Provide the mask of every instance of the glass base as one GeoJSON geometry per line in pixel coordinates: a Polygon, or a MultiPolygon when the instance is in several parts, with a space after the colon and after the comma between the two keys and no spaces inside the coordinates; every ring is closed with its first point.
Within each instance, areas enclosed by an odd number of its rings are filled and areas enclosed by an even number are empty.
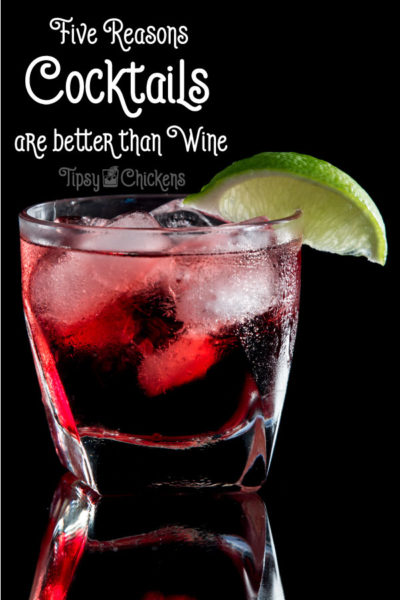
{"type": "MultiPolygon", "coordinates": [[[[91,431],[86,428],[81,430],[79,445],[72,438],[68,445],[74,452],[65,453],[58,448],[60,457],[65,466],[88,485],[101,494],[120,494],[146,487],[155,488],[159,487],[184,488],[228,488],[232,491],[254,491],[259,490],[266,478],[276,430],[276,420],[270,419],[266,422],[259,416],[241,430],[228,437],[213,440],[199,444],[182,443],[169,446],[164,442],[147,444],[141,440],[126,441],[126,436],[91,431]],[[80,452],[75,451],[79,446],[80,452]]],[[[62,436],[58,435],[57,439],[71,437],[67,431],[62,436]]]]}

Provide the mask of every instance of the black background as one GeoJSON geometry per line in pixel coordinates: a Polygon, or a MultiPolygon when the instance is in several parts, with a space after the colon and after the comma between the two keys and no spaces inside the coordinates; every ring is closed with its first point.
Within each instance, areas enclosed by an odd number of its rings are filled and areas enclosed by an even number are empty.
{"type": "MultiPolygon", "coordinates": [[[[185,153],[182,145],[168,143],[164,156],[129,157],[117,162],[121,167],[186,173],[185,193],[197,190],[222,168],[235,160],[266,150],[295,151],[325,159],[352,175],[374,198],[388,227],[389,257],[384,269],[361,258],[335,256],[304,248],[300,322],[292,370],[279,435],[267,485],[261,494],[267,503],[286,598],[372,598],[389,586],[391,570],[386,541],[391,534],[392,461],[395,436],[394,422],[397,393],[394,384],[397,326],[394,285],[397,213],[397,111],[395,105],[396,62],[391,14],[365,11],[354,20],[338,9],[314,13],[273,10],[267,3],[264,15],[244,6],[218,17],[204,7],[187,14],[134,7],[130,13],[115,9],[104,15],[58,8],[51,12],[3,10],[3,330],[3,525],[4,585],[12,585],[12,598],[27,598],[52,496],[62,472],[51,443],[23,321],[21,307],[17,211],[36,202],[75,195],[58,174],[60,166],[77,166],[80,171],[94,171],[117,163],[109,154],[49,154],[42,161],[13,150],[14,136],[29,131],[48,134],[55,126],[66,133],[80,126],[108,132],[131,126],[136,132],[164,131],[167,125],[198,126],[228,136],[229,150],[216,158],[204,153],[185,153]],[[94,106],[84,102],[74,106],[64,101],[49,107],[34,104],[24,89],[24,74],[31,60],[45,53],[59,58],[65,73],[77,68],[82,73],[110,58],[120,69],[132,60],[147,65],[149,73],[185,58],[188,68],[204,67],[209,73],[210,98],[197,114],[176,105],[145,106],[141,117],[129,120],[117,104],[94,106]],[[70,16],[100,28],[106,17],[119,16],[127,26],[187,24],[190,42],[176,50],[158,46],[143,46],[126,53],[108,45],[61,47],[58,35],[47,26],[51,16],[70,16]]],[[[94,193],[88,187],[81,195],[94,193]]]]}

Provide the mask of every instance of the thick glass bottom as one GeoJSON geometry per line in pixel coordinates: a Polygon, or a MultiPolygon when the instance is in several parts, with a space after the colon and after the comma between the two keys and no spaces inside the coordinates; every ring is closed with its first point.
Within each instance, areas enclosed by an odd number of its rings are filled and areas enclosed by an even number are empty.
{"type": "Polygon", "coordinates": [[[56,443],[61,460],[67,468],[100,494],[120,494],[146,487],[197,488],[229,488],[233,491],[257,491],[265,481],[272,452],[277,423],[274,419],[265,420],[260,415],[243,428],[224,438],[207,438],[200,443],[184,441],[172,443],[161,439],[157,441],[141,440],[117,433],[83,428],[80,432],[79,444],[66,430],[58,431],[56,443]]]}

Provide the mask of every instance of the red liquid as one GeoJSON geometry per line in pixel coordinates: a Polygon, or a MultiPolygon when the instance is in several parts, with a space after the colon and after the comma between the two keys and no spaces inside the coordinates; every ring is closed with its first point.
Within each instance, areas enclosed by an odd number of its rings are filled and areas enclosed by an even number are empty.
{"type": "Polygon", "coordinates": [[[229,254],[143,257],[41,247],[22,240],[24,306],[38,358],[58,424],[78,439],[106,439],[128,443],[174,448],[186,448],[214,442],[243,430],[259,416],[274,423],[282,405],[297,324],[300,259],[299,242],[294,242],[265,250],[229,254]]]}

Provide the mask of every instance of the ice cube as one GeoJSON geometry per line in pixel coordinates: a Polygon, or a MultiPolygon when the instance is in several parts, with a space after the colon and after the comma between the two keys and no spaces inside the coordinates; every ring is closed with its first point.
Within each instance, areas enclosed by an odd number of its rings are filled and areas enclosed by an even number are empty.
{"type": "Polygon", "coordinates": [[[162,227],[169,228],[196,227],[200,227],[211,226],[211,223],[205,216],[193,211],[183,210],[179,210],[174,212],[156,215],[158,222],[162,227]]]}
{"type": "Polygon", "coordinates": [[[174,199],[159,206],[151,211],[150,214],[156,217],[159,215],[172,212],[183,209],[183,199],[174,199]]]}
{"type": "Polygon", "coordinates": [[[97,217],[93,217],[83,216],[81,219],[81,224],[85,226],[105,227],[109,225],[110,221],[109,219],[97,217]]]}
{"type": "Polygon", "coordinates": [[[201,231],[197,235],[186,236],[180,239],[176,237],[173,240],[175,243],[170,253],[185,255],[192,255],[197,254],[206,255],[250,252],[261,250],[274,245],[275,241],[275,234],[271,227],[259,227],[256,225],[264,225],[268,221],[256,222],[254,227],[240,227],[235,224],[231,224],[201,231]]]}
{"type": "Polygon", "coordinates": [[[147,213],[124,213],[112,219],[81,217],[79,225],[95,225],[97,229],[85,230],[74,236],[72,250],[51,250],[43,260],[39,262],[31,284],[32,301],[40,312],[48,319],[56,324],[72,325],[94,317],[100,313],[109,303],[114,302],[122,295],[132,295],[144,292],[152,286],[160,285],[164,286],[172,259],[166,257],[162,259],[143,256],[152,253],[161,253],[170,245],[166,236],[160,235],[160,227],[155,218],[147,213]],[[144,228],[158,228],[154,233],[142,230],[144,228]],[[136,256],[116,255],[125,252],[130,252],[136,256]]]}
{"type": "Polygon", "coordinates": [[[138,370],[138,382],[148,396],[153,397],[164,393],[171,388],[177,387],[204,376],[208,370],[218,359],[219,353],[217,344],[211,336],[186,331],[167,347],[144,356],[138,370]]]}
{"type": "Polygon", "coordinates": [[[204,213],[195,209],[189,208],[183,204],[183,199],[176,199],[162,205],[151,212],[161,226],[167,228],[198,227],[205,227],[216,226],[226,224],[225,220],[217,216],[204,213]]]}
{"type": "Polygon", "coordinates": [[[255,253],[241,254],[217,254],[213,256],[195,257],[177,257],[177,270],[181,261],[180,282],[176,295],[176,318],[197,330],[204,330],[214,334],[223,327],[241,324],[257,315],[263,314],[274,304],[277,293],[277,277],[272,264],[265,251],[255,253]]]}
{"type": "Polygon", "coordinates": [[[93,225],[97,221],[102,221],[101,225],[101,229],[84,232],[76,243],[79,244],[79,248],[85,250],[95,250],[104,251],[140,253],[161,253],[167,250],[171,245],[171,243],[167,236],[160,234],[161,227],[155,218],[148,213],[139,211],[134,211],[119,215],[111,219],[92,219],[93,225]],[[156,229],[155,233],[144,231],[145,229],[156,229]]]}
{"type": "Polygon", "coordinates": [[[149,228],[160,228],[160,225],[156,219],[149,213],[137,211],[126,213],[117,216],[107,222],[107,226],[121,228],[132,228],[136,229],[149,228]]]}
{"type": "Polygon", "coordinates": [[[128,300],[138,294],[145,294],[147,290],[159,286],[168,289],[170,273],[174,266],[172,257],[121,256],[112,254],[71,250],[51,249],[38,263],[32,275],[30,286],[31,301],[36,312],[56,326],[76,325],[98,317],[107,306],[124,298],[128,300]]]}

